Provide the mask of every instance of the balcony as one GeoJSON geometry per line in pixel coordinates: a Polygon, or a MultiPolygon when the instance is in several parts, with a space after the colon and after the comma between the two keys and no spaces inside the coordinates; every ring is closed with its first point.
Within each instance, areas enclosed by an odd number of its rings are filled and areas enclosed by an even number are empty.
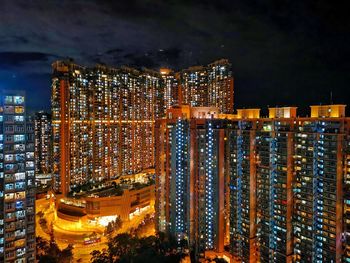
{"type": "Polygon", "coordinates": [[[16,227],[15,223],[13,222],[14,223],[7,224],[5,227],[5,232],[10,232],[15,231],[16,227]]]}
{"type": "Polygon", "coordinates": [[[16,189],[12,188],[14,189],[5,189],[4,193],[7,194],[8,193],[12,193],[16,192],[16,189]]]}
{"type": "Polygon", "coordinates": [[[7,237],[5,237],[5,241],[8,242],[14,241],[15,240],[15,236],[13,232],[12,231],[11,235],[7,235],[7,237]]]}
{"type": "Polygon", "coordinates": [[[13,241],[11,242],[6,244],[5,247],[5,251],[8,252],[15,250],[14,242],[13,241]]]}
{"type": "Polygon", "coordinates": [[[19,221],[17,222],[16,223],[15,228],[18,229],[22,229],[26,227],[25,221],[19,221]]]}
{"type": "Polygon", "coordinates": [[[29,233],[34,233],[35,231],[35,227],[33,225],[29,225],[31,226],[28,226],[27,231],[29,233]]]}
{"type": "Polygon", "coordinates": [[[14,134],[14,130],[10,130],[8,129],[4,131],[4,134],[9,135],[13,135],[14,134]]]}
{"type": "Polygon", "coordinates": [[[5,183],[13,182],[17,181],[16,180],[15,176],[10,175],[12,176],[6,176],[5,179],[5,183]]]}
{"type": "Polygon", "coordinates": [[[5,212],[7,213],[14,212],[16,210],[15,206],[11,207],[5,207],[5,212]]]}
{"type": "Polygon", "coordinates": [[[5,261],[10,261],[15,259],[16,257],[15,253],[13,252],[9,253],[6,253],[5,256],[5,261]]]}
{"type": "Polygon", "coordinates": [[[5,218],[5,222],[8,223],[16,221],[16,217],[12,217],[8,218],[5,218]]]}

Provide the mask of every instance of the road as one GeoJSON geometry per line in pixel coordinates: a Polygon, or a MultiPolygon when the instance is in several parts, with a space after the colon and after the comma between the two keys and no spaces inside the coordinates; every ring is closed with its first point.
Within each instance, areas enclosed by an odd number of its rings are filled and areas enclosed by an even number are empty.
{"type": "MultiPolygon", "coordinates": [[[[101,250],[107,248],[107,237],[103,236],[103,228],[98,229],[94,229],[90,226],[78,225],[77,227],[76,223],[60,219],[55,220],[55,214],[53,205],[50,206],[49,200],[43,199],[36,200],[36,212],[41,212],[45,215],[43,217],[47,220],[47,224],[49,227],[53,223],[53,227],[55,240],[60,249],[66,248],[69,243],[74,245],[73,255],[76,262],[80,259],[80,262],[90,262],[90,253],[94,250],[101,250]],[[89,245],[84,245],[84,239],[94,233],[99,233],[102,242],[89,245]]],[[[124,222],[121,228],[114,234],[129,233],[132,228],[136,229],[143,220],[146,214],[154,213],[154,209],[151,208],[134,217],[130,221],[124,222]]],[[[36,235],[49,240],[50,236],[48,232],[50,227],[43,229],[39,222],[40,218],[37,214],[36,219],[36,235]]],[[[153,226],[148,227],[143,236],[154,234],[154,224],[153,226]]]]}

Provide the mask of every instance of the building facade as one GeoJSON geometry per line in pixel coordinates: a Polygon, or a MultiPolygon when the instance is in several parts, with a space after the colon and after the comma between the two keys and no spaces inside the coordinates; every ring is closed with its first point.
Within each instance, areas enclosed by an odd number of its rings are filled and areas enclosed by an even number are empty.
{"type": "Polygon", "coordinates": [[[180,98],[179,95],[178,77],[176,75],[171,69],[166,68],[162,68],[161,67],[160,72],[162,76],[163,82],[165,86],[164,97],[164,117],[168,108],[169,109],[174,106],[179,105],[180,98]]]}
{"type": "Polygon", "coordinates": [[[35,181],[34,148],[34,124],[32,120],[26,118],[25,96],[24,92],[7,90],[0,92],[0,262],[35,262],[35,181]]]}
{"type": "Polygon", "coordinates": [[[48,113],[42,111],[38,111],[40,112],[35,113],[34,120],[35,142],[35,167],[36,175],[42,174],[43,175],[47,175],[51,173],[52,169],[52,140],[51,115],[48,113]]]}
{"type": "Polygon", "coordinates": [[[190,105],[192,107],[217,107],[221,113],[225,113],[228,114],[233,113],[234,107],[234,82],[230,64],[227,59],[222,59],[205,66],[196,66],[180,71],[178,75],[180,86],[179,90],[182,103],[190,105]]]}
{"type": "Polygon", "coordinates": [[[219,252],[224,252],[224,244],[225,214],[225,195],[224,160],[224,121],[211,119],[218,114],[218,109],[214,107],[208,107],[190,108],[188,105],[168,110],[167,118],[156,122],[156,215],[156,227],[158,231],[169,232],[177,238],[179,242],[183,239],[188,240],[188,244],[198,256],[212,250],[219,252]]]}
{"type": "Polygon", "coordinates": [[[195,246],[199,253],[208,250],[221,251],[215,246],[201,246],[201,236],[206,238],[205,244],[211,244],[209,237],[216,236],[228,247],[234,262],[347,262],[349,258],[349,196],[348,191],[350,118],[345,118],[345,105],[311,106],[311,117],[297,117],[296,107],[270,108],[268,118],[260,118],[258,109],[239,110],[237,115],[222,114],[214,115],[191,115],[194,109],[168,111],[168,119],[158,121],[156,127],[156,161],[156,229],[176,234],[183,233],[195,246]],[[220,213],[211,213],[213,208],[210,201],[212,196],[220,209],[220,213]],[[203,222],[220,222],[221,217],[225,218],[220,229],[203,222]],[[193,236],[191,231],[201,233],[193,236]],[[222,134],[223,141],[217,134],[222,134]]]}
{"type": "MultiPolygon", "coordinates": [[[[145,69],[141,71],[135,69],[124,67],[116,69],[99,65],[93,68],[88,68],[77,65],[70,61],[58,61],[53,64],[52,87],[52,120],[53,142],[53,165],[54,187],[56,191],[65,194],[69,193],[75,186],[92,183],[103,180],[108,180],[126,174],[133,174],[154,166],[155,159],[154,146],[154,123],[156,119],[163,118],[168,108],[179,103],[182,97],[181,89],[178,88],[178,75],[169,70],[162,69],[158,72],[145,69]]],[[[211,84],[216,91],[234,88],[228,61],[224,60],[225,64],[211,78],[211,84]]],[[[208,84],[207,69],[201,82],[191,81],[191,90],[196,93],[198,89],[207,90],[208,84]]],[[[210,106],[208,91],[206,91],[206,101],[194,95],[185,100],[196,105],[195,100],[201,101],[199,105],[210,106]]],[[[226,97],[234,94],[221,91],[221,95],[226,97]]],[[[215,104],[221,103],[221,99],[215,98],[215,104]]],[[[217,66],[213,66],[211,70],[215,71],[217,66]]]]}
{"type": "Polygon", "coordinates": [[[134,173],[153,166],[154,161],[153,140],[153,123],[155,119],[162,117],[164,110],[164,87],[159,73],[147,70],[141,72],[134,69],[124,67],[119,69],[115,69],[99,66],[91,69],[82,67],[70,62],[58,62],[53,65],[54,68],[52,90],[53,139],[55,190],[67,194],[73,186],[114,178],[120,175],[134,173]]]}
{"type": "Polygon", "coordinates": [[[229,166],[234,172],[230,171],[231,221],[231,252],[236,260],[244,262],[340,262],[348,257],[346,237],[348,233],[344,224],[347,220],[346,207],[346,183],[348,171],[346,162],[350,119],[345,117],[345,105],[331,105],[327,106],[311,106],[311,118],[297,117],[295,107],[269,108],[269,118],[254,117],[231,121],[238,123],[233,133],[250,133],[250,139],[238,138],[228,139],[230,147],[235,147],[239,150],[234,154],[229,166]],[[250,213],[252,220],[248,221],[244,212],[248,209],[250,213]],[[245,205],[249,192],[257,193],[249,196],[249,205],[245,205]],[[248,162],[250,169],[244,168],[243,164],[248,162]],[[244,182],[248,176],[250,183],[244,182]],[[240,145],[250,145],[245,148],[240,145]],[[236,178],[235,174],[242,174],[236,178]],[[249,226],[249,231],[244,230],[249,226]]]}

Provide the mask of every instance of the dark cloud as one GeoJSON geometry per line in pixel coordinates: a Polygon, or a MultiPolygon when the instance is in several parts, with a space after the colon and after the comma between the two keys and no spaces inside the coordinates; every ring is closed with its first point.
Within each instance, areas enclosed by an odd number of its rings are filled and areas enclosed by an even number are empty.
{"type": "Polygon", "coordinates": [[[111,49],[106,51],[105,53],[109,55],[110,54],[118,54],[123,52],[123,49],[119,48],[114,48],[116,49],[111,49]]]}
{"type": "Polygon", "coordinates": [[[176,47],[172,47],[172,48],[158,50],[156,56],[159,61],[164,64],[168,64],[168,66],[177,66],[181,57],[182,51],[181,49],[176,47]]]}
{"type": "MultiPolygon", "coordinates": [[[[57,58],[71,57],[81,64],[92,65],[96,63],[118,66],[125,64],[130,66],[154,68],[165,66],[178,69],[197,64],[206,64],[216,59],[226,57],[232,62],[235,79],[235,104],[239,107],[294,104],[306,108],[310,103],[328,102],[331,89],[335,102],[346,103],[350,98],[346,93],[350,79],[348,58],[350,57],[350,22],[344,0],[335,1],[321,0],[316,1],[268,0],[242,1],[216,0],[196,0],[192,1],[178,0],[151,0],[103,1],[92,0],[60,1],[19,0],[17,1],[3,1],[0,11],[0,77],[5,80],[2,84],[10,87],[19,85],[29,90],[34,86],[49,98],[50,82],[47,77],[51,70],[50,64],[57,58]],[[31,85],[21,85],[30,81],[31,85]]],[[[43,103],[36,99],[29,100],[31,107],[40,108],[43,103]]]]}
{"type": "Polygon", "coordinates": [[[159,67],[159,63],[154,60],[153,58],[146,55],[142,55],[144,56],[131,56],[129,61],[127,64],[133,67],[140,68],[144,67],[147,68],[157,68],[159,67]]]}
{"type": "Polygon", "coordinates": [[[0,66],[2,65],[13,66],[17,66],[22,65],[22,64],[27,62],[42,61],[48,61],[49,57],[54,57],[50,54],[43,53],[39,52],[0,52],[0,59],[1,63],[0,66]]]}

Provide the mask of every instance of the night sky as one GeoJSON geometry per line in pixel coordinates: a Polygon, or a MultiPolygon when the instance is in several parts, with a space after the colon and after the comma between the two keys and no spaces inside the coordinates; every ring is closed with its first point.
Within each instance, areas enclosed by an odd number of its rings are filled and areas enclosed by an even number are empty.
{"type": "Polygon", "coordinates": [[[350,80],[350,10],[345,6],[346,1],[305,0],[301,1],[284,0],[226,1],[218,0],[186,1],[182,0],[164,1],[137,0],[119,1],[84,0],[76,1],[34,1],[0,0],[0,89],[23,89],[27,91],[27,101],[31,110],[50,109],[50,81],[51,63],[57,59],[72,58],[79,64],[92,65],[99,63],[115,66],[125,65],[158,69],[161,65],[179,69],[198,64],[206,64],[220,58],[227,58],[232,62],[235,81],[235,108],[295,105],[304,110],[311,104],[326,104],[330,102],[330,93],[333,92],[333,102],[347,104],[350,100],[349,84],[350,80]]]}

